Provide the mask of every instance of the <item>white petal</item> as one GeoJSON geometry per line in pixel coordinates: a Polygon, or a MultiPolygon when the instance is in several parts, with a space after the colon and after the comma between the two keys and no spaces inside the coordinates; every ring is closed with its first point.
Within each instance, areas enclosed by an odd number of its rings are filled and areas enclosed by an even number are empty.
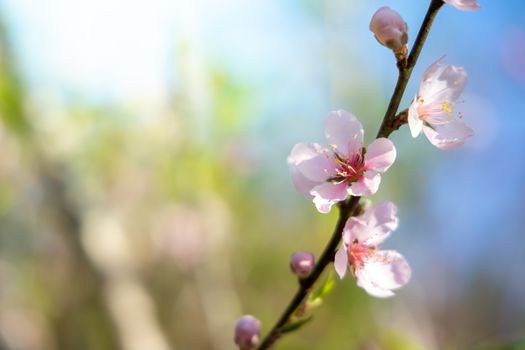
{"type": "Polygon", "coordinates": [[[337,110],[329,113],[326,120],[325,127],[325,135],[331,147],[336,149],[339,154],[346,156],[356,154],[363,146],[363,139],[364,131],[362,125],[355,116],[350,113],[343,110],[337,110]]]}
{"type": "Polygon", "coordinates": [[[408,122],[412,137],[414,138],[418,136],[420,134],[423,127],[423,122],[419,117],[418,110],[417,112],[418,106],[417,98],[416,100],[415,98],[411,105],[408,112],[408,122]]]}
{"type": "Polygon", "coordinates": [[[401,287],[409,281],[411,276],[411,270],[409,265],[402,255],[395,251],[377,251],[370,259],[365,262],[364,266],[356,271],[358,285],[366,290],[371,295],[379,297],[387,297],[395,294],[391,291],[401,287]]]}
{"type": "Polygon", "coordinates": [[[441,73],[438,79],[446,82],[447,86],[447,92],[443,97],[452,101],[456,101],[460,96],[463,91],[465,86],[467,82],[467,74],[464,68],[448,64],[445,68],[441,73]]]}
{"type": "MultiPolygon", "coordinates": [[[[443,56],[435,62],[429,66],[425,72],[421,81],[419,90],[418,95],[423,98],[426,103],[426,98],[430,96],[435,92],[441,90],[438,85],[437,81],[439,76],[446,67],[446,65],[444,62],[446,56],[443,56]]],[[[442,88],[446,86],[446,84],[442,84],[442,88]]]]}
{"type": "Polygon", "coordinates": [[[384,289],[379,287],[371,280],[369,275],[361,269],[356,270],[357,285],[362,288],[370,295],[376,297],[383,298],[390,297],[396,294],[390,290],[384,289]]]}
{"type": "Polygon", "coordinates": [[[421,81],[421,85],[425,82],[430,80],[439,73],[438,72],[442,70],[444,67],[444,61],[446,57],[447,56],[443,55],[439,59],[429,66],[426,71],[425,71],[421,81]]]}
{"type": "Polygon", "coordinates": [[[423,99],[425,105],[434,103],[438,105],[438,109],[447,99],[449,103],[457,100],[462,93],[467,80],[467,72],[461,67],[443,63],[444,58],[443,57],[436,62],[427,70],[421,83],[418,95],[423,99]]]}
{"type": "Polygon", "coordinates": [[[442,150],[448,150],[462,146],[465,142],[467,138],[471,137],[474,133],[472,129],[461,122],[457,121],[446,124],[434,126],[433,128],[425,126],[423,130],[427,138],[433,145],[442,150]]]}

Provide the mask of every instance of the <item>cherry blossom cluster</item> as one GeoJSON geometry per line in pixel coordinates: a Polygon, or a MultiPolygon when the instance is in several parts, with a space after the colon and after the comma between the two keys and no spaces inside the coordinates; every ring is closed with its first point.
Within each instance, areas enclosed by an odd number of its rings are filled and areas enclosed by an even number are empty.
{"type": "MultiPolygon", "coordinates": [[[[358,118],[351,113],[343,110],[329,112],[324,125],[325,146],[315,143],[299,143],[294,146],[288,158],[293,183],[297,191],[312,201],[319,213],[328,213],[334,205],[353,197],[369,197],[377,192],[381,182],[381,174],[387,171],[396,160],[396,148],[390,140],[384,137],[377,138],[366,147],[364,141],[364,129],[358,118]]],[[[358,215],[348,218],[341,233],[342,242],[334,257],[334,269],[341,279],[349,273],[356,278],[357,284],[370,295],[377,297],[389,297],[394,295],[394,291],[406,284],[410,280],[411,272],[409,264],[401,254],[393,250],[380,250],[379,246],[398,226],[397,207],[393,202],[385,201],[371,206],[358,215]]],[[[426,70],[421,80],[418,92],[405,113],[404,123],[408,123],[411,134],[415,139],[422,131],[431,144],[441,150],[449,150],[463,145],[473,134],[473,130],[463,123],[461,114],[455,112],[457,102],[466,84],[467,74],[463,68],[444,63],[444,58],[440,58],[426,70]]],[[[378,42],[393,51],[399,65],[403,66],[407,61],[408,26],[399,14],[387,7],[382,7],[372,16],[370,28],[378,42]]],[[[259,321],[248,315],[239,320],[235,329],[235,341],[240,349],[252,349],[259,338],[259,321]]],[[[315,267],[315,259],[312,253],[300,252],[292,254],[290,264],[291,270],[301,280],[307,278],[315,267]]],[[[442,0],[447,4],[464,11],[471,11],[480,8],[476,0],[442,0]]]]}

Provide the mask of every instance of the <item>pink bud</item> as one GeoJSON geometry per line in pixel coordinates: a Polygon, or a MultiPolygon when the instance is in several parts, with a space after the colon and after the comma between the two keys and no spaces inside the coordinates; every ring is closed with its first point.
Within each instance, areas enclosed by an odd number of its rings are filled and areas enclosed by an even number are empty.
{"type": "Polygon", "coordinates": [[[408,42],[408,35],[407,33],[408,29],[406,24],[402,17],[395,11],[385,6],[378,9],[371,19],[370,25],[370,29],[374,34],[379,43],[393,50],[399,50],[408,42]]]}
{"type": "Polygon", "coordinates": [[[291,258],[290,265],[292,272],[301,278],[307,277],[311,272],[315,264],[315,259],[313,253],[303,252],[295,252],[291,258]]]}
{"type": "Polygon", "coordinates": [[[249,350],[255,347],[259,340],[260,332],[260,322],[254,317],[250,315],[244,315],[237,321],[235,326],[234,333],[234,341],[238,346],[240,350],[249,350]]]}

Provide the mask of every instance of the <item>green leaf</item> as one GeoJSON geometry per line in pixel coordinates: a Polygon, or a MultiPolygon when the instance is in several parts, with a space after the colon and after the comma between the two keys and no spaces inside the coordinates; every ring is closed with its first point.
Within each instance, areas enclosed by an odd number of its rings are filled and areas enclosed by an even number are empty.
{"type": "Polygon", "coordinates": [[[282,327],[281,332],[282,333],[288,333],[296,330],[300,328],[311,320],[313,319],[313,315],[308,316],[308,317],[291,322],[282,327]]]}
{"type": "Polygon", "coordinates": [[[329,294],[335,285],[334,275],[333,271],[329,271],[328,275],[323,284],[317,288],[314,292],[311,293],[308,300],[308,304],[315,307],[321,304],[323,299],[329,294]]]}

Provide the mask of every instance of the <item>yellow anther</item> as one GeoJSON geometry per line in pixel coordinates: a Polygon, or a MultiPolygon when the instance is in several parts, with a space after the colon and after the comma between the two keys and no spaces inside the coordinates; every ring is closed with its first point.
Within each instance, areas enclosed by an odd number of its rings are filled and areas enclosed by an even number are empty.
{"type": "Polygon", "coordinates": [[[451,115],[453,111],[453,105],[449,100],[445,100],[441,106],[440,109],[444,111],[449,115],[451,115]]]}

